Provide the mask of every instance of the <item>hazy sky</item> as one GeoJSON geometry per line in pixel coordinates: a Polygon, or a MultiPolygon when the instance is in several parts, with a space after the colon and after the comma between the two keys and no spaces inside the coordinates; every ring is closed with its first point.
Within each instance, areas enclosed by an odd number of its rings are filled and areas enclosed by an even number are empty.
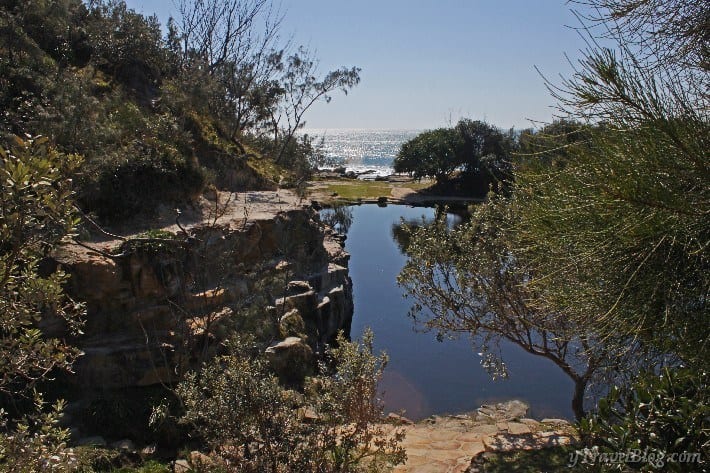
{"type": "MultiPolygon", "coordinates": [[[[559,74],[569,75],[571,70],[564,53],[574,60],[585,45],[577,32],[568,26],[579,26],[566,0],[283,0],[281,4],[285,17],[282,29],[282,37],[293,36],[295,44],[305,44],[318,53],[322,72],[341,66],[362,67],[361,82],[348,96],[337,94],[329,104],[317,104],[307,115],[307,127],[312,128],[379,128],[424,129],[447,125],[463,117],[482,119],[504,128],[530,126],[530,120],[550,121],[554,103],[534,65],[548,77],[559,83],[559,74]]],[[[130,7],[147,14],[157,13],[163,24],[175,9],[171,0],[126,0],[130,7]]]]}

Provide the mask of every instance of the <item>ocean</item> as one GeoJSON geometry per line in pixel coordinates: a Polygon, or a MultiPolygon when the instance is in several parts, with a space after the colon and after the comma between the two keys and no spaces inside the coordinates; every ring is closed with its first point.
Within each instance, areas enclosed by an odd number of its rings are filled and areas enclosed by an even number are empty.
{"type": "Polygon", "coordinates": [[[315,140],[316,145],[323,137],[323,151],[327,157],[339,166],[345,166],[347,171],[354,171],[359,173],[367,171],[374,171],[369,175],[388,175],[393,173],[393,160],[399,151],[401,144],[417,136],[422,130],[387,130],[365,129],[318,129],[312,128],[301,131],[316,139],[315,140]]]}

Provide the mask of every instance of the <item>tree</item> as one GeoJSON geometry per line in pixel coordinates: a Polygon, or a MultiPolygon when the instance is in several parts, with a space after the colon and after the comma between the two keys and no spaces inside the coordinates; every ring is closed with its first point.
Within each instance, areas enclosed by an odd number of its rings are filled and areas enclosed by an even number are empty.
{"type": "Polygon", "coordinates": [[[415,178],[434,177],[439,184],[446,180],[453,171],[462,165],[462,154],[464,143],[462,136],[457,130],[450,128],[440,128],[435,130],[427,131],[404,143],[394,160],[394,172],[403,172],[412,174],[415,178]]]}
{"type": "Polygon", "coordinates": [[[281,163],[286,156],[286,152],[294,139],[296,132],[305,126],[304,115],[317,101],[322,100],[330,103],[334,91],[340,90],[345,94],[359,83],[360,79],[359,75],[360,69],[356,67],[348,68],[344,67],[327,73],[319,79],[318,74],[318,63],[305,48],[301,47],[287,58],[280,81],[281,95],[278,105],[271,113],[271,122],[274,132],[274,139],[278,152],[275,158],[277,163],[281,163]]]}
{"type": "MultiPolygon", "coordinates": [[[[574,75],[559,86],[548,84],[564,114],[597,125],[586,146],[572,147],[562,166],[552,167],[531,158],[518,169],[512,204],[516,216],[510,232],[516,254],[535,270],[530,281],[542,306],[567,313],[576,324],[596,330],[605,340],[624,336],[675,358],[668,372],[641,374],[632,386],[624,385],[599,404],[599,413],[583,423],[590,442],[605,449],[648,447],[651,451],[678,452],[680,448],[706,448],[708,441],[706,401],[708,397],[707,371],[708,367],[710,271],[708,254],[709,174],[707,159],[710,131],[708,99],[707,38],[708,3],[681,0],[668,2],[591,0],[616,48],[601,48],[591,39],[592,47],[580,61],[574,75]]],[[[634,365],[620,367],[637,376],[634,365]]],[[[658,467],[679,470],[682,466],[667,464],[658,467]]]]}
{"type": "Polygon", "coordinates": [[[591,388],[616,379],[618,363],[633,361],[642,367],[646,361],[639,349],[621,350],[601,339],[598,334],[577,324],[563,313],[535,305],[535,289],[528,284],[533,273],[513,253],[505,230],[510,209],[506,198],[499,196],[477,208],[470,221],[454,229],[449,229],[441,218],[435,224],[409,228],[410,240],[407,249],[409,258],[397,280],[415,302],[411,313],[415,320],[425,328],[436,332],[441,339],[470,333],[478,351],[484,353],[483,364],[493,376],[506,376],[505,361],[496,354],[496,345],[502,340],[508,340],[529,353],[546,358],[556,364],[574,383],[572,410],[579,420],[585,415],[584,401],[591,388]]]}
{"type": "Polygon", "coordinates": [[[65,326],[68,334],[77,334],[84,308],[62,292],[68,276],[61,271],[50,272],[43,268],[43,260],[57,243],[71,233],[77,222],[72,205],[72,183],[69,177],[81,163],[77,156],[62,155],[49,147],[47,138],[22,139],[16,136],[10,138],[10,150],[0,146],[0,468],[8,467],[12,471],[35,471],[53,466],[58,471],[67,464],[64,457],[56,456],[62,452],[67,433],[56,426],[63,404],[58,402],[51,413],[44,413],[45,403],[36,389],[39,383],[50,380],[56,370],[69,371],[79,352],[58,335],[49,335],[47,328],[58,322],[65,326]],[[34,404],[23,409],[23,399],[34,398],[34,404]]]}
{"type": "Polygon", "coordinates": [[[485,194],[494,184],[502,190],[504,185],[512,179],[511,156],[515,143],[512,129],[508,134],[504,134],[500,129],[485,122],[462,119],[456,126],[457,131],[461,134],[464,144],[462,151],[463,177],[467,186],[481,194],[485,194]]]}
{"type": "Polygon", "coordinates": [[[538,269],[535,283],[549,305],[610,334],[625,332],[692,361],[708,348],[707,302],[710,285],[707,250],[708,180],[707,150],[710,128],[707,101],[688,92],[689,83],[661,70],[646,68],[623,43],[617,51],[606,49],[591,50],[581,62],[575,76],[558,87],[550,86],[563,109],[581,119],[601,121],[604,126],[591,133],[588,145],[573,147],[563,167],[551,168],[531,158],[517,172],[514,205],[520,218],[513,230],[521,256],[538,269]]]}
{"type": "Polygon", "coordinates": [[[403,144],[394,162],[395,171],[411,173],[417,178],[426,177],[435,177],[439,185],[448,181],[454,171],[460,171],[460,179],[469,192],[479,195],[485,195],[493,184],[505,182],[511,178],[510,157],[514,142],[512,131],[506,135],[497,128],[484,122],[462,119],[455,127],[439,129],[425,132],[403,144]]]}
{"type": "Polygon", "coordinates": [[[590,13],[579,15],[588,25],[601,27],[603,31],[599,35],[614,41],[622,38],[625,44],[633,45],[638,51],[639,58],[645,61],[645,68],[670,70],[682,75],[701,75],[710,70],[710,38],[707,33],[710,28],[710,9],[706,2],[697,2],[690,0],[574,0],[578,4],[589,7],[590,13]]]}

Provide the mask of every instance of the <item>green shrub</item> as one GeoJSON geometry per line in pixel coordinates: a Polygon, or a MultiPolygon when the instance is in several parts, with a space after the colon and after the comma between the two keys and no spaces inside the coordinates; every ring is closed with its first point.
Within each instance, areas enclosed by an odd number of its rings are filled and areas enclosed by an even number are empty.
{"type": "Polygon", "coordinates": [[[102,220],[121,220],[137,214],[154,212],[160,203],[169,205],[183,203],[191,200],[202,191],[206,183],[206,178],[203,170],[194,164],[184,160],[179,156],[162,155],[164,156],[143,156],[125,161],[114,168],[109,167],[102,170],[95,188],[84,194],[82,198],[85,208],[96,212],[102,220]]]}
{"type": "Polygon", "coordinates": [[[192,427],[194,436],[204,441],[214,454],[214,460],[229,472],[349,472],[360,471],[367,466],[374,468],[401,463],[404,459],[404,452],[399,444],[404,435],[400,432],[389,438],[376,423],[382,419],[382,407],[376,396],[376,387],[387,358],[372,354],[372,334],[368,333],[360,345],[339,338],[339,348],[330,351],[339,369],[337,374],[328,376],[324,366],[320,376],[307,380],[305,391],[297,392],[284,388],[270,371],[267,363],[252,339],[238,338],[229,345],[231,355],[219,358],[204,366],[200,372],[188,375],[177,390],[186,410],[180,421],[192,427]]]}
{"type": "MultiPolygon", "coordinates": [[[[613,453],[639,451],[646,452],[654,461],[638,462],[632,465],[644,471],[688,471],[692,469],[699,471],[708,466],[708,455],[710,451],[710,390],[708,386],[709,374],[703,370],[698,371],[685,368],[665,369],[660,375],[652,374],[642,374],[631,389],[624,393],[614,387],[608,396],[599,401],[598,412],[582,420],[580,424],[580,431],[590,445],[595,446],[600,453],[613,453]],[[670,456],[675,455],[700,454],[696,461],[682,463],[670,461],[670,456]]],[[[630,465],[623,463],[607,465],[610,470],[623,470],[630,465]]]]}

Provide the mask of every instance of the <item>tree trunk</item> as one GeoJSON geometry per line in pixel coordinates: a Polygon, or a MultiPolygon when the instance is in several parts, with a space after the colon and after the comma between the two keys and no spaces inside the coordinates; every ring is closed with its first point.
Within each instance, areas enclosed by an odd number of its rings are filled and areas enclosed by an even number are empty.
{"type": "Polygon", "coordinates": [[[575,379],[574,381],[575,385],[574,390],[574,394],[572,400],[572,409],[574,413],[575,417],[577,421],[581,420],[585,415],[584,407],[583,405],[584,401],[584,397],[586,389],[587,381],[586,379],[575,379]]]}

